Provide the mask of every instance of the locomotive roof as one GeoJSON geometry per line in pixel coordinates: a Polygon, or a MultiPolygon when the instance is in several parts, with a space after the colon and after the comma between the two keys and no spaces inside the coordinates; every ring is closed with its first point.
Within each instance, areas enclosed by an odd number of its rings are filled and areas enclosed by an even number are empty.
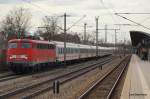
{"type": "Polygon", "coordinates": [[[21,41],[26,42],[37,43],[50,44],[55,44],[53,43],[48,41],[38,40],[25,39],[11,39],[13,40],[9,40],[9,42],[20,42],[21,41]]]}

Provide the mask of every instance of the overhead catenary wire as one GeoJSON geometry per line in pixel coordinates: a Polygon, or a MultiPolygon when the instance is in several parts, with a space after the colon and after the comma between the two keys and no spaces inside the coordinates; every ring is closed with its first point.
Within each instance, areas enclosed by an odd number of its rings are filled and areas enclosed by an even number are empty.
{"type": "Polygon", "coordinates": [[[144,28],[150,30],[150,28],[143,25],[130,19],[125,17],[118,14],[114,14],[116,15],[123,18],[124,19],[125,19],[131,22],[143,27],[144,28]]]}
{"type": "MultiPolygon", "coordinates": [[[[118,15],[123,14],[132,15],[136,14],[140,15],[144,15],[148,14],[149,16],[150,13],[147,12],[143,13],[132,13],[126,12],[128,13],[114,13],[116,14],[120,14],[118,15]]],[[[150,16],[146,18],[139,23],[143,23],[147,20],[150,19],[150,16]]]]}
{"type": "Polygon", "coordinates": [[[39,11],[40,9],[42,13],[48,15],[50,15],[50,13],[55,14],[51,12],[50,12],[43,8],[35,4],[28,0],[22,0],[23,2],[28,3],[28,4],[33,6],[39,9],[39,11]]]}
{"type": "Polygon", "coordinates": [[[150,19],[150,16],[148,16],[148,17],[141,21],[140,23],[143,23],[149,19],[150,19]]]}
{"type": "Polygon", "coordinates": [[[87,16],[85,15],[82,17],[73,24],[66,30],[68,31],[69,30],[78,23],[87,16]]]}
{"type": "MultiPolygon", "coordinates": [[[[100,0],[100,1],[103,6],[107,11],[110,16],[111,16],[112,20],[116,23],[118,20],[116,20],[111,12],[105,5],[103,1],[104,0],[100,0]]],[[[112,8],[112,10],[115,14],[117,12],[112,8]]],[[[119,21],[119,22],[120,22],[121,21],[119,21]]]]}
{"type": "MultiPolygon", "coordinates": [[[[43,12],[43,11],[48,14],[52,12],[47,11],[41,7],[35,4],[30,1],[26,0],[22,0],[22,1],[27,3],[41,10],[42,14],[43,12]]],[[[72,25],[66,30],[68,31],[69,30],[79,22],[84,18],[87,16],[85,14],[83,17],[78,20],[72,25]]],[[[58,29],[59,27],[62,31],[63,29],[62,28],[58,26],[58,29]]],[[[58,19],[60,16],[57,16],[58,19]]],[[[54,15],[54,14],[53,13],[53,15],[54,15]]],[[[61,17],[62,17],[62,16],[61,15],[61,17]]]]}
{"type": "MultiPolygon", "coordinates": [[[[110,10],[106,7],[103,1],[104,0],[100,0],[103,6],[108,12],[109,14],[112,18],[115,23],[120,23],[122,22],[117,19],[116,21],[116,17],[115,19],[114,14],[112,14],[110,10]]],[[[115,9],[111,8],[113,13],[116,13],[115,9]]],[[[116,38],[117,35],[116,34],[116,29],[115,32],[115,40],[116,38]]],[[[105,31],[105,33],[106,33],[106,32],[105,31]]],[[[116,42],[115,41],[115,43],[116,43],[116,42]]]]}

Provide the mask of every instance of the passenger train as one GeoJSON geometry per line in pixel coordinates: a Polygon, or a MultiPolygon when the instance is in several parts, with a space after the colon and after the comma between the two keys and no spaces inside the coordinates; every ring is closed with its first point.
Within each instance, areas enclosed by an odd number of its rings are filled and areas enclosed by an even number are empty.
{"type": "MultiPolygon", "coordinates": [[[[55,65],[53,64],[63,63],[64,61],[64,44],[63,42],[53,41],[49,42],[49,41],[36,40],[24,39],[13,39],[8,42],[7,59],[7,63],[10,68],[15,72],[24,72],[29,71],[27,72],[42,70],[40,69],[47,67],[45,66],[49,66],[51,67],[55,65]]],[[[96,46],[79,44],[70,43],[66,43],[66,61],[72,61],[96,57],[96,46]]],[[[98,56],[100,56],[107,55],[112,53],[112,48],[106,47],[98,47],[98,56]]]]}

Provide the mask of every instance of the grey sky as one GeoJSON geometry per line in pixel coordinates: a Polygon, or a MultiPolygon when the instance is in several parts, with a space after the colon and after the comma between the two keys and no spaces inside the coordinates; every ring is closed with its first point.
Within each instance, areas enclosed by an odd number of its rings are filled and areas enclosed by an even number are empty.
{"type": "MultiPolygon", "coordinates": [[[[0,0],[0,16],[1,20],[7,15],[8,11],[16,7],[23,7],[29,9],[31,12],[33,17],[32,22],[34,28],[35,28],[41,25],[42,21],[42,17],[47,16],[57,15],[61,15],[65,12],[73,17],[67,18],[68,27],[78,20],[79,19],[84,15],[88,16],[85,18],[74,27],[70,30],[76,32],[83,33],[83,23],[86,22],[89,26],[93,26],[93,28],[86,28],[89,30],[87,30],[89,34],[95,31],[95,16],[99,16],[99,28],[104,28],[104,24],[108,24],[108,28],[117,28],[119,27],[112,25],[115,24],[134,24],[130,22],[114,15],[113,14],[113,13],[118,12],[150,12],[150,6],[149,8],[150,0],[0,0]]],[[[131,27],[127,26],[122,26],[120,31],[118,31],[118,38],[119,40],[123,40],[125,38],[129,39],[128,31],[131,30],[139,30],[147,32],[150,32],[150,30],[135,26],[131,27]]],[[[123,15],[137,22],[139,22],[146,26],[150,27],[150,15],[123,15]]],[[[108,31],[109,38],[108,36],[109,42],[115,41],[114,40],[114,31],[108,31]]],[[[100,38],[104,38],[104,31],[100,31],[100,38]]],[[[60,18],[60,25],[61,27],[62,23],[63,18],[60,18]]]]}

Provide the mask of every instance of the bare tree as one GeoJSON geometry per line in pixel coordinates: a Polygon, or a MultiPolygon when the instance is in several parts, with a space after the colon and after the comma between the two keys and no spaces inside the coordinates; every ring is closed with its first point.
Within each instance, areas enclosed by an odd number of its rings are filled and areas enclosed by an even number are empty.
{"type": "Polygon", "coordinates": [[[25,34],[31,27],[30,21],[31,19],[31,15],[29,11],[23,8],[16,8],[12,10],[11,10],[6,17],[2,22],[2,27],[1,25],[2,32],[3,30],[5,34],[7,38],[7,39],[16,38],[23,38],[25,34]]]}
{"type": "Polygon", "coordinates": [[[80,39],[80,43],[83,44],[84,42],[84,37],[81,33],[79,34],[78,35],[80,39]]]}
{"type": "Polygon", "coordinates": [[[45,32],[43,31],[42,30],[38,28],[34,34],[34,36],[39,36],[43,34],[45,32]]]}
{"type": "Polygon", "coordinates": [[[105,41],[102,37],[98,42],[99,45],[103,46],[105,42],[105,41]]]}
{"type": "Polygon", "coordinates": [[[44,25],[42,28],[45,30],[43,30],[44,32],[40,34],[45,40],[50,40],[48,41],[53,40],[54,40],[54,36],[59,32],[58,23],[58,19],[55,17],[46,17],[43,19],[44,25]]]}
{"type": "Polygon", "coordinates": [[[0,32],[0,51],[2,49],[6,49],[6,35],[5,37],[4,32],[0,32]]]}
{"type": "Polygon", "coordinates": [[[95,35],[91,35],[91,44],[94,45],[96,41],[96,39],[95,35]]]}

